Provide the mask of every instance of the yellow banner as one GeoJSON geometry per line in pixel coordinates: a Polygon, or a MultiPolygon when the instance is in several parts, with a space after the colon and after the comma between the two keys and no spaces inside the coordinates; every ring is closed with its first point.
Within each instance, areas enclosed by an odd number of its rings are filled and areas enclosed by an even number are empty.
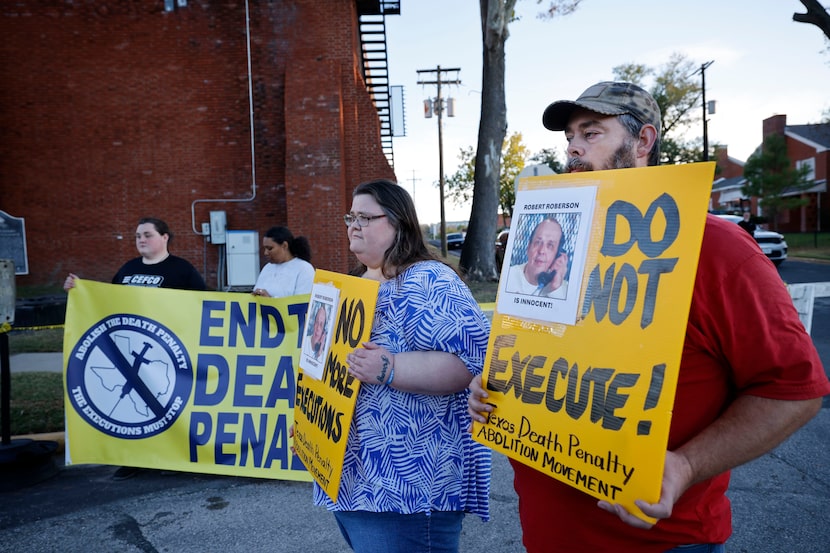
{"type": "Polygon", "coordinates": [[[317,482],[333,501],[337,501],[343,462],[351,424],[360,384],[348,371],[345,360],[347,355],[370,339],[379,285],[376,281],[325,271],[318,269],[315,274],[315,283],[310,300],[306,336],[297,388],[297,402],[295,408],[294,447],[297,454],[317,482]],[[325,316],[331,322],[321,326],[325,330],[319,340],[314,340],[314,322],[318,315],[322,321],[325,316]],[[318,375],[315,359],[317,350],[313,344],[317,341],[327,344],[320,357],[325,360],[318,375]]]}
{"type": "Polygon", "coordinates": [[[123,286],[80,280],[69,294],[64,337],[65,395],[68,462],[75,463],[98,463],[216,474],[310,481],[310,475],[292,453],[288,433],[293,420],[300,338],[307,309],[308,295],[278,299],[224,292],[202,292],[123,286]]]}
{"type": "Polygon", "coordinates": [[[658,501],[680,360],[715,164],[703,163],[537,177],[522,180],[517,198],[483,375],[491,403],[497,407],[486,425],[473,424],[475,440],[597,498],[624,505],[632,514],[648,519],[634,504],[635,500],[658,501]],[[521,289],[519,270],[534,254],[530,247],[537,224],[556,219],[565,244],[560,253],[558,290],[551,291],[541,282],[536,290],[521,289]]]}

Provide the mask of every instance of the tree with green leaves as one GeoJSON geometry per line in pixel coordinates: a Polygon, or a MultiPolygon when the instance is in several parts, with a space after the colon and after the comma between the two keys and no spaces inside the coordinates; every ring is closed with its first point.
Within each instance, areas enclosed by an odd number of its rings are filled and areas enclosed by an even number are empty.
{"type": "MultiPolygon", "coordinates": [[[[522,134],[513,132],[502,144],[499,182],[498,203],[500,212],[507,218],[511,218],[515,197],[515,190],[514,183],[517,176],[525,166],[529,156],[529,152],[522,140],[522,134]]],[[[458,206],[467,202],[472,198],[475,181],[476,156],[473,147],[459,150],[460,165],[456,173],[446,179],[446,187],[448,195],[458,206]]]]}
{"type": "Polygon", "coordinates": [[[809,202],[800,194],[814,185],[808,176],[812,169],[806,166],[795,168],[788,156],[786,138],[780,134],[770,134],[765,138],[761,148],[750,156],[744,166],[744,177],[746,181],[741,190],[746,197],[758,197],[763,213],[772,223],[776,231],[778,227],[778,218],[783,211],[802,206],[809,202]]]}
{"type": "Polygon", "coordinates": [[[702,160],[702,140],[684,140],[682,134],[693,125],[700,112],[695,110],[700,106],[702,90],[697,78],[697,66],[682,54],[674,53],[666,63],[658,67],[651,67],[641,64],[631,63],[618,66],[612,69],[615,80],[631,82],[647,90],[654,98],[661,110],[661,164],[673,164],[693,162],[702,160]]]}
{"type": "Polygon", "coordinates": [[[545,148],[533,155],[529,160],[535,163],[547,165],[552,171],[558,174],[565,172],[565,165],[559,158],[559,156],[556,150],[549,148],[545,148]]]}
{"type": "Polygon", "coordinates": [[[457,171],[452,175],[445,177],[445,189],[446,197],[456,205],[462,205],[470,201],[473,193],[473,189],[475,166],[475,152],[473,146],[459,149],[458,158],[460,161],[457,171]]]}

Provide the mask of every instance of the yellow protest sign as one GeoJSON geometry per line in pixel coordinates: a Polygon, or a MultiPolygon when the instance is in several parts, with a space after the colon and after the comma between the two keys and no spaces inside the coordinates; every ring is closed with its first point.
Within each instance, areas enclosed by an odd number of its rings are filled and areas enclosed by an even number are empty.
{"type": "Polygon", "coordinates": [[[68,462],[73,463],[100,463],[206,473],[310,481],[310,475],[292,454],[289,432],[293,417],[300,336],[307,308],[308,295],[278,299],[218,292],[201,292],[125,286],[79,280],[69,295],[64,335],[65,399],[68,462]]]}
{"type": "Polygon", "coordinates": [[[337,501],[344,457],[360,384],[348,371],[345,359],[349,353],[370,339],[379,285],[376,281],[317,269],[315,276],[308,319],[307,344],[303,351],[303,359],[297,385],[297,399],[295,408],[294,447],[297,455],[320,486],[333,501],[337,501]],[[319,366],[321,370],[317,372],[318,365],[313,359],[317,353],[314,337],[314,323],[318,313],[325,313],[332,322],[324,325],[319,342],[331,344],[324,351],[324,361],[319,366]]]}
{"type": "Polygon", "coordinates": [[[522,180],[516,203],[483,375],[490,402],[497,407],[487,424],[473,424],[474,439],[592,496],[622,505],[637,516],[648,519],[634,504],[634,500],[658,501],[678,373],[714,169],[711,163],[535,177],[522,180]],[[545,232],[560,237],[560,249],[547,255],[539,238],[545,232]],[[547,275],[533,277],[530,267],[541,258],[548,266],[547,275]]]}

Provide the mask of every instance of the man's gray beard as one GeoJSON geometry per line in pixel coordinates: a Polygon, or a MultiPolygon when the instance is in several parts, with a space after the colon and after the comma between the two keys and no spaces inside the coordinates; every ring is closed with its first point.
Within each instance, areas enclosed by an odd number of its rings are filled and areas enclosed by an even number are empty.
{"type": "MultiPolygon", "coordinates": [[[[626,140],[611,156],[601,169],[617,169],[630,168],[635,166],[634,149],[634,141],[626,140]]],[[[568,160],[566,167],[566,172],[571,172],[577,169],[584,171],[595,171],[594,165],[578,157],[573,157],[568,160]]]]}

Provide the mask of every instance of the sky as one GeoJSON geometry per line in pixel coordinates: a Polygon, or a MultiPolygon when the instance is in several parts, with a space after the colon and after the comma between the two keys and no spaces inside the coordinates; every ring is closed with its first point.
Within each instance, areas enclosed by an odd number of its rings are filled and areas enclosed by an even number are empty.
{"type": "MultiPolygon", "coordinates": [[[[518,20],[510,23],[506,49],[506,97],[508,133],[520,132],[531,154],[548,147],[557,150],[564,161],[564,134],[547,131],[541,124],[541,114],[550,102],[563,99],[573,100],[591,84],[613,78],[612,68],[633,62],[651,67],[663,66],[674,52],[682,54],[697,66],[713,60],[705,72],[707,102],[714,99],[717,108],[708,121],[708,144],[726,144],[730,156],[744,162],[761,142],[763,119],[785,113],[788,125],[819,123],[823,112],[830,109],[830,55],[824,35],[817,26],[792,21],[793,13],[805,11],[799,0],[705,0],[673,2],[662,0],[583,0],[576,13],[546,21],[536,17],[548,0],[517,0],[518,20]]],[[[442,86],[442,97],[455,98],[455,117],[443,117],[443,161],[445,178],[457,172],[460,150],[477,144],[480,105],[482,50],[479,0],[401,0],[401,15],[385,17],[391,86],[403,86],[406,136],[393,139],[395,171],[399,182],[413,195],[421,223],[440,222],[438,118],[424,118],[423,100],[436,96],[436,85],[419,85],[417,70],[460,67],[458,86],[442,86]]],[[[469,220],[470,204],[456,206],[448,197],[445,202],[445,218],[449,222],[469,220]]],[[[688,137],[702,136],[702,108],[696,124],[688,137]]]]}

